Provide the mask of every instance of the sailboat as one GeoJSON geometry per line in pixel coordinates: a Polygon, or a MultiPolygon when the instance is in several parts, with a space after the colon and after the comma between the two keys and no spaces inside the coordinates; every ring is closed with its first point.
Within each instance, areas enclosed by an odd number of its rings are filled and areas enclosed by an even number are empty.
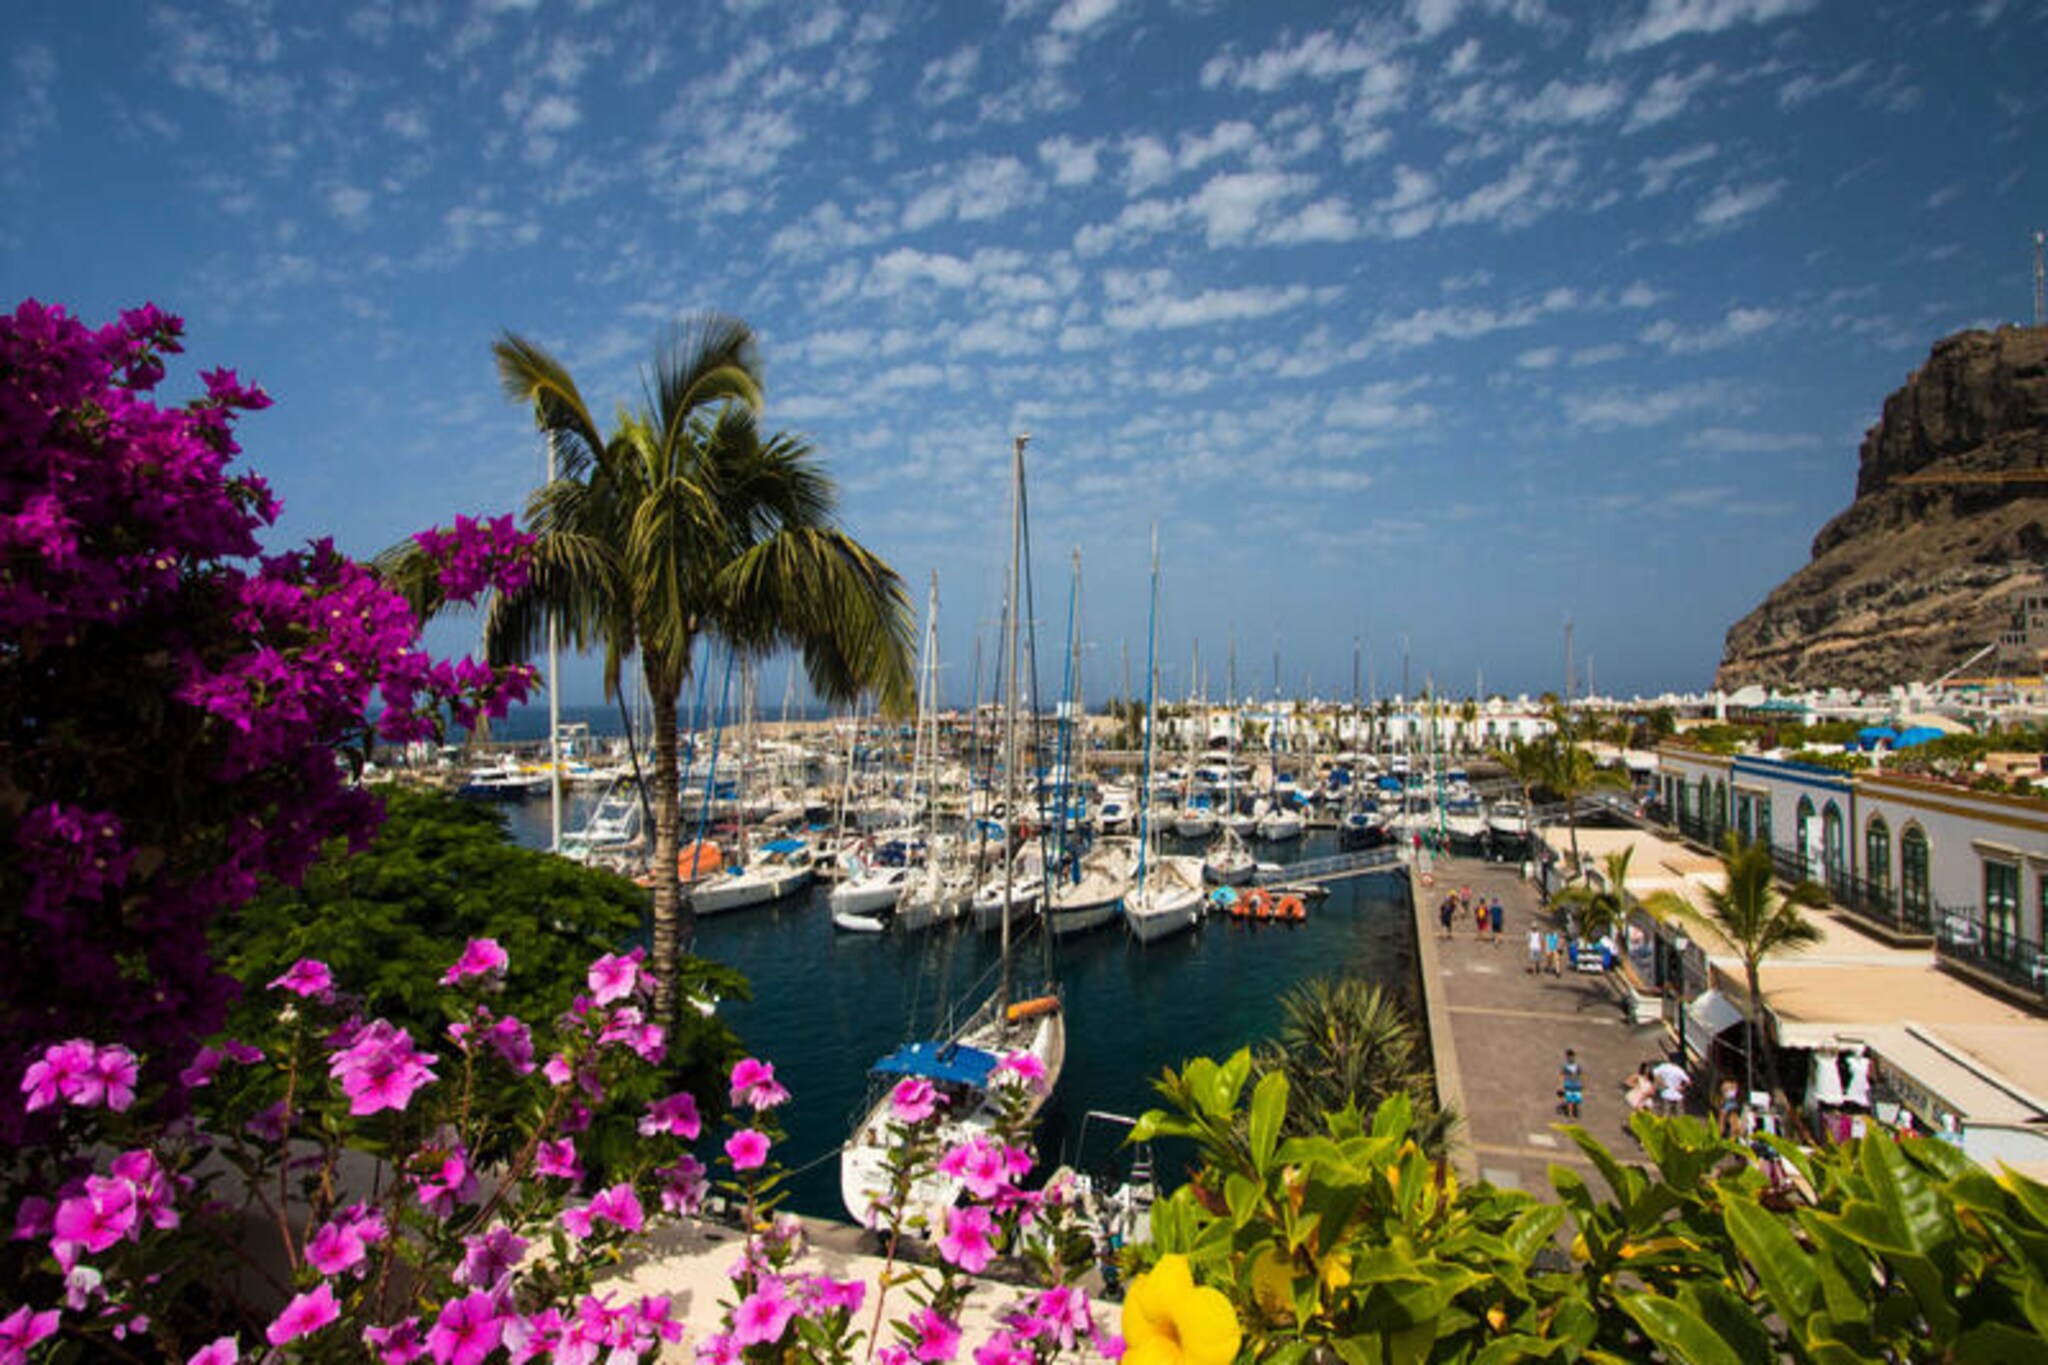
{"type": "MultiPolygon", "coordinates": [[[[1048,878],[1042,907],[1048,931],[1059,938],[1103,928],[1117,917],[1137,863],[1137,841],[1128,835],[1101,837],[1086,845],[1082,824],[1070,818],[1067,791],[1080,783],[1063,760],[1056,799],[1059,820],[1054,869],[1048,878]]],[[[1070,741],[1076,717],[1086,713],[1080,699],[1078,601],[1081,557],[1076,549],[1072,559],[1073,584],[1070,592],[1067,699],[1061,721],[1063,751],[1070,741]]]]}
{"type": "MultiPolygon", "coordinates": [[[[1139,860],[1133,888],[1123,898],[1124,923],[1133,937],[1147,944],[1193,928],[1205,901],[1201,859],[1160,856],[1156,849],[1158,822],[1148,804],[1140,812],[1139,860]]],[[[1157,725],[1157,674],[1153,659],[1157,623],[1159,564],[1156,526],[1153,532],[1153,558],[1147,652],[1148,692],[1142,769],[1144,786],[1149,786],[1157,725]]]]}
{"type": "MultiPolygon", "coordinates": [[[[889,1089],[903,1079],[924,1079],[947,1098],[938,1140],[944,1150],[996,1129],[1003,1107],[1001,1059],[1012,1054],[1027,1053],[1044,1072],[1043,1081],[1024,1092],[1024,1114],[1033,1118],[1054,1089],[1064,1064],[1067,1028],[1062,1003],[1055,991],[1022,1000],[1012,1000],[1012,921],[1007,913],[1001,920],[1002,936],[997,990],[958,1027],[943,1031],[941,1038],[909,1042],[879,1060],[872,1069],[874,1099],[841,1152],[841,1197],[847,1212],[860,1225],[874,1227],[892,1188],[889,1157],[899,1126],[893,1116],[889,1089]]],[[[1009,584],[1009,644],[1004,766],[1007,809],[1016,804],[1018,663],[1015,649],[1024,533],[1023,453],[1027,436],[1016,439],[1013,460],[1012,553],[1009,584]]],[[[903,1212],[906,1225],[936,1234],[944,1210],[959,1199],[965,1180],[933,1168],[911,1185],[903,1212]]]]}
{"type": "Polygon", "coordinates": [[[941,838],[936,830],[939,769],[937,722],[938,700],[937,574],[931,574],[928,602],[924,676],[922,680],[911,789],[914,798],[920,802],[928,855],[905,885],[895,907],[895,925],[900,931],[912,932],[951,922],[963,915],[974,888],[971,860],[956,839],[941,838]]]}

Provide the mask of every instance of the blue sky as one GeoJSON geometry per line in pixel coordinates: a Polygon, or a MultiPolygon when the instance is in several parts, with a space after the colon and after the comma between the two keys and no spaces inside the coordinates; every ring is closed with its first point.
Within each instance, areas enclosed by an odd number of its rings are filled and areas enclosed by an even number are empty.
{"type": "MultiPolygon", "coordinates": [[[[2036,4],[1725,0],[1424,0],[1364,7],[1103,0],[648,3],[497,0],[19,5],[0,41],[0,274],[7,296],[61,301],[92,321],[151,299],[188,319],[191,366],[234,365],[279,401],[243,425],[248,455],[287,501],[279,544],[325,533],[364,555],[453,513],[516,510],[542,467],[527,416],[498,393],[488,347],[503,328],[528,334],[568,361],[598,411],[638,399],[637,368],[674,317],[710,307],[743,315],[763,333],[771,426],[807,433],[841,482],[845,523],[901,570],[918,601],[937,570],[947,692],[965,698],[976,633],[992,641],[1002,582],[1010,437],[1028,429],[1039,614],[1049,637],[1063,631],[1067,551],[1080,547],[1087,696],[1119,692],[1124,653],[1142,690],[1148,526],[1162,532],[1162,686],[1185,695],[1198,639],[1208,694],[1221,695],[1233,636],[1242,692],[1302,691],[1349,696],[1358,640],[1381,693],[1430,674],[1444,691],[1558,689],[1566,618],[1603,693],[1703,688],[1729,625],[1806,558],[1812,534],[1850,499],[1860,435],[1938,336],[2028,319],[2032,231],[2048,225],[2043,129],[2048,9],[2036,4]]],[[[444,648],[465,647],[468,625],[436,630],[444,648]]]]}

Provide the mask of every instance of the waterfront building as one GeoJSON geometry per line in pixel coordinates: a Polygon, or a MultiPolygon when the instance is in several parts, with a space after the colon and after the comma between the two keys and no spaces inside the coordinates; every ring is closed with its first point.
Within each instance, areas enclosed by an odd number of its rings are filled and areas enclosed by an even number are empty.
{"type": "MultiPolygon", "coordinates": [[[[1720,755],[1668,745],[1659,751],[1658,793],[1674,830],[1697,846],[1716,847],[1727,833],[1768,846],[1781,879],[1813,881],[1827,890],[1835,914],[1815,916],[1830,936],[1821,949],[1771,966],[1763,982],[1768,1014],[1779,1045],[1797,1048],[1867,1047],[1898,1080],[1892,1099],[1929,1127],[1951,1120],[1978,1133],[1973,1156],[2034,1162],[2048,1159],[2038,1126],[2048,1119],[2048,1067],[2041,1044],[2048,1041],[2048,955],[2044,951],[2044,919],[2048,919],[2048,803],[1882,771],[1849,773],[1799,761],[1750,754],[1720,755]]],[[[1715,960],[1707,973],[1714,989],[1742,999],[1740,973],[1715,960]]]]}

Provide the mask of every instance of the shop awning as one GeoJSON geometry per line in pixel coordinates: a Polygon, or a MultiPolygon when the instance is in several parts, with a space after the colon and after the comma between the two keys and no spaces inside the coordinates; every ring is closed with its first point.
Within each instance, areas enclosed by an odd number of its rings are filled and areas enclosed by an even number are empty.
{"type": "Polygon", "coordinates": [[[1703,1049],[1709,1041],[1724,1031],[1744,1022],[1745,1016],[1740,1008],[1718,991],[1708,990],[1686,1007],[1686,1019],[1689,1042],[1703,1049]]]}

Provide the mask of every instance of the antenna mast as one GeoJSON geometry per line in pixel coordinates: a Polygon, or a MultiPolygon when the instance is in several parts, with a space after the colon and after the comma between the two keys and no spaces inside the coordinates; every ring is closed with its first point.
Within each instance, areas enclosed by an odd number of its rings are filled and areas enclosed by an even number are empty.
{"type": "Polygon", "coordinates": [[[2033,325],[2038,328],[2048,324],[2048,268],[2044,268],[2044,247],[2048,247],[2048,232],[2037,230],[2033,235],[2034,254],[2033,265],[2033,325]]]}

